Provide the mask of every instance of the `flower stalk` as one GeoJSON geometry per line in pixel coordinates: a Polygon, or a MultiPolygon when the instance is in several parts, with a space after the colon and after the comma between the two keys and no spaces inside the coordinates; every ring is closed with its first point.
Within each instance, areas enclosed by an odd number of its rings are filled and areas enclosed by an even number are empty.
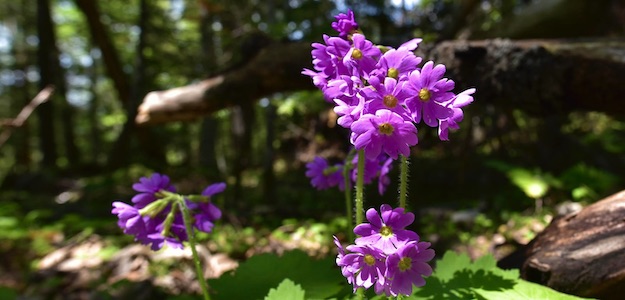
{"type": "Polygon", "coordinates": [[[356,185],[356,197],[355,202],[356,216],[355,223],[358,224],[362,223],[364,220],[364,214],[363,216],[364,208],[364,176],[365,156],[364,149],[360,149],[362,150],[358,150],[357,176],[356,185]]]}
{"type": "Polygon", "coordinates": [[[189,238],[188,242],[191,249],[197,278],[200,284],[201,289],[205,300],[210,300],[210,296],[207,284],[205,279],[203,269],[196,248],[195,234],[193,230],[191,217],[188,206],[186,204],[184,199],[181,196],[178,204],[183,216],[183,221],[189,238]]]}
{"type": "Polygon", "coordinates": [[[347,236],[349,240],[354,240],[354,235],[352,229],[354,226],[353,211],[351,195],[351,181],[349,175],[352,164],[346,163],[343,169],[344,189],[344,194],[346,207],[347,227],[347,236]]]}
{"type": "Polygon", "coordinates": [[[400,164],[400,176],[399,199],[399,207],[406,209],[406,201],[408,190],[407,192],[408,176],[408,160],[406,156],[401,155],[400,164]]]}

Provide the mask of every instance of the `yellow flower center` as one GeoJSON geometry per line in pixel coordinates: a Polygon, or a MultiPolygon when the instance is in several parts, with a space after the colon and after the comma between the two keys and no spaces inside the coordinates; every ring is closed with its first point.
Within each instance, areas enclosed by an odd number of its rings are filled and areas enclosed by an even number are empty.
{"type": "Polygon", "coordinates": [[[423,88],[419,91],[418,95],[420,100],[424,102],[428,102],[430,100],[431,96],[431,92],[427,89],[426,88],[423,88]]]}
{"type": "Polygon", "coordinates": [[[354,51],[352,53],[351,57],[356,60],[360,60],[363,56],[363,55],[362,51],[358,49],[354,49],[354,51]]]}
{"type": "Polygon", "coordinates": [[[398,266],[400,270],[401,271],[403,272],[410,269],[412,265],[412,259],[408,257],[404,257],[399,261],[398,266]]]}
{"type": "Polygon", "coordinates": [[[387,77],[391,77],[392,78],[397,79],[399,74],[398,70],[394,68],[389,68],[387,72],[387,77]]]}
{"type": "Polygon", "coordinates": [[[391,95],[385,95],[383,98],[383,102],[385,106],[389,108],[393,108],[396,107],[398,100],[395,96],[391,95]]]}
{"type": "Polygon", "coordinates": [[[368,254],[367,253],[364,257],[364,262],[369,266],[373,266],[375,263],[375,259],[372,255],[368,254]]]}
{"type": "Polygon", "coordinates": [[[393,231],[392,228],[385,225],[381,227],[380,231],[380,235],[382,235],[384,237],[389,237],[393,235],[393,231]]]}
{"type": "Polygon", "coordinates": [[[378,129],[380,133],[389,136],[393,133],[394,129],[394,127],[389,123],[384,123],[380,125],[378,129]]]}

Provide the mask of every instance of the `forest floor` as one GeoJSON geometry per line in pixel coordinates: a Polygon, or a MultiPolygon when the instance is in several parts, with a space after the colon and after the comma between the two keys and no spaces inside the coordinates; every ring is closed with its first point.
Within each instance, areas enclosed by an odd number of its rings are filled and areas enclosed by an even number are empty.
{"type": "MultiPolygon", "coordinates": [[[[166,248],[156,252],[121,235],[105,236],[86,230],[68,238],[60,231],[49,230],[41,231],[33,230],[26,236],[1,245],[0,252],[1,257],[12,258],[0,264],[0,295],[18,295],[23,299],[134,299],[184,299],[200,292],[200,288],[195,278],[190,250],[166,248]],[[46,250],[31,251],[39,246],[46,250]],[[44,239],[48,244],[43,247],[44,239]]],[[[211,236],[200,236],[201,243],[197,248],[204,265],[206,278],[215,278],[236,268],[240,262],[256,254],[265,253],[281,253],[298,248],[312,256],[321,257],[337,254],[328,231],[334,230],[324,223],[295,222],[272,229],[237,228],[226,225],[211,236]]],[[[491,252],[499,259],[513,252],[526,243],[550,221],[551,216],[512,218],[505,224],[492,224],[482,215],[469,211],[447,211],[444,223],[433,227],[450,229],[431,231],[423,235],[421,239],[431,241],[439,254],[448,249],[466,253],[473,259],[491,252]],[[457,228],[473,228],[458,232],[457,228]]]]}

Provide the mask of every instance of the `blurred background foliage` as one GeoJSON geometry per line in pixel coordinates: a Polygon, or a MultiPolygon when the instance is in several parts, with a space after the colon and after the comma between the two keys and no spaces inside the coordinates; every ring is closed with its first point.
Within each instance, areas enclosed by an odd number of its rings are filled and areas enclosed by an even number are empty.
{"type": "MultiPolygon", "coordinates": [[[[39,106],[23,126],[15,129],[0,151],[0,252],[21,257],[0,267],[0,272],[33,270],[32,259],[40,257],[73,238],[94,234],[110,237],[113,251],[132,241],[122,236],[110,212],[112,200],[130,200],[132,182],[155,171],[169,174],[182,192],[198,192],[210,182],[227,181],[229,188],[217,202],[225,210],[224,229],[202,239],[212,241],[212,250],[243,258],[250,256],[250,249],[300,235],[325,247],[331,243],[329,235],[345,229],[342,194],[336,190],[315,191],[304,174],[305,164],[318,154],[339,161],[348,149],[347,133],[335,125],[335,117],[319,92],[278,93],[249,106],[224,109],[201,120],[171,123],[150,127],[135,127],[133,122],[137,107],[147,92],[189,84],[243,65],[270,38],[276,41],[319,41],[324,33],[331,34],[332,16],[351,7],[370,40],[393,46],[413,37],[423,37],[426,44],[450,39],[623,37],[625,11],[619,1],[547,0],[394,0],[342,1],[312,0],[264,1],[198,0],[118,1],[60,0],[15,1],[0,0],[0,120],[14,118],[44,86],[52,84],[57,88],[50,101],[39,106]]],[[[623,118],[600,112],[576,112],[537,118],[519,109],[502,109],[493,104],[480,104],[479,86],[474,105],[468,108],[460,130],[444,143],[437,140],[435,129],[422,129],[411,159],[409,204],[419,214],[418,230],[441,249],[474,243],[479,236],[499,236],[522,245],[543,227],[564,203],[588,204],[625,187],[625,124],[623,118]]],[[[367,207],[396,201],[396,183],[392,183],[385,195],[379,197],[374,187],[367,188],[367,207]]]]}

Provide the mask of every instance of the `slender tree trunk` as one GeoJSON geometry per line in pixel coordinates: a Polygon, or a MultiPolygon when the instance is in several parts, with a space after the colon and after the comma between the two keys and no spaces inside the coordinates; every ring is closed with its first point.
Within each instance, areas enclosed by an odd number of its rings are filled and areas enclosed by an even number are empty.
{"type": "Polygon", "coordinates": [[[88,76],[91,78],[92,85],[90,87],[91,96],[92,95],[87,114],[90,121],[90,135],[89,139],[91,156],[90,159],[93,165],[97,165],[99,156],[103,153],[102,149],[101,130],[99,126],[97,111],[99,107],[99,98],[96,89],[96,85],[98,73],[98,67],[97,60],[91,55],[93,63],[87,69],[88,76]]]}
{"type": "Polygon", "coordinates": [[[265,114],[266,137],[265,138],[265,154],[263,160],[263,198],[267,200],[270,199],[274,199],[275,195],[275,175],[273,167],[275,153],[273,143],[275,139],[275,128],[276,108],[270,101],[264,110],[265,114]]]}
{"type": "Polygon", "coordinates": [[[255,117],[254,104],[247,104],[231,108],[231,120],[232,124],[231,129],[232,145],[235,151],[234,161],[232,163],[232,169],[235,180],[235,184],[233,189],[234,199],[241,199],[241,189],[242,173],[250,164],[252,155],[251,146],[252,129],[254,125],[255,117]]]}
{"type": "Polygon", "coordinates": [[[43,45],[48,53],[46,55],[48,61],[44,62],[48,65],[47,76],[50,76],[49,79],[44,79],[55,85],[57,93],[54,94],[59,100],[57,104],[60,109],[60,119],[57,119],[61,124],[63,143],[65,154],[64,156],[69,163],[70,168],[74,167],[80,162],[80,152],[75,142],[74,123],[74,114],[73,109],[66,99],[67,86],[66,85],[64,73],[59,61],[59,51],[56,45],[56,34],[54,30],[54,24],[51,17],[49,2],[47,0],[43,1],[39,1],[40,13],[40,17],[43,26],[40,29],[40,38],[45,37],[45,42],[43,45]]]}
{"type": "MultiPolygon", "coordinates": [[[[275,198],[275,175],[273,167],[275,151],[274,150],[273,144],[275,137],[275,127],[276,107],[269,101],[267,101],[267,105],[264,109],[265,117],[265,130],[266,134],[265,139],[265,151],[263,159],[263,177],[262,181],[263,191],[263,199],[267,200],[275,198]]],[[[274,0],[267,0],[266,4],[268,7],[270,12],[274,12],[275,3],[274,0]]],[[[270,13],[268,21],[271,24],[275,24],[276,19],[274,13],[270,13]]]]}
{"type": "MultiPolygon", "coordinates": [[[[15,166],[20,170],[29,170],[32,166],[32,153],[30,145],[31,133],[32,126],[28,123],[24,123],[20,129],[20,133],[13,136],[13,147],[15,162],[15,166]]],[[[27,68],[29,66],[28,57],[31,57],[30,49],[25,42],[26,28],[22,27],[18,27],[16,37],[12,45],[12,55],[15,59],[13,68],[21,70],[26,74],[27,68]]],[[[15,95],[15,99],[11,104],[12,116],[17,116],[24,107],[29,104],[31,100],[30,89],[31,85],[25,78],[20,85],[20,82],[10,88],[14,90],[10,95],[15,95]]],[[[23,13],[16,16],[18,24],[23,24],[27,18],[24,14],[25,9],[22,8],[23,13]]],[[[21,6],[26,6],[23,2],[21,6]]]]}
{"type": "Polygon", "coordinates": [[[127,74],[123,70],[121,62],[113,44],[105,28],[100,19],[100,14],[97,5],[97,1],[87,0],[75,0],[78,7],[84,14],[88,25],[90,33],[95,43],[101,51],[106,71],[110,79],[112,80],[119,98],[121,102],[127,104],[130,100],[130,88],[127,74]]]}
{"type": "MultiPolygon", "coordinates": [[[[203,119],[200,130],[199,157],[200,165],[207,170],[209,174],[218,175],[218,169],[215,146],[219,137],[219,123],[214,116],[210,115],[203,119]]],[[[211,3],[207,0],[199,2],[201,14],[200,25],[199,27],[201,36],[202,53],[204,53],[202,63],[205,74],[214,73],[218,67],[214,39],[213,31],[211,27],[214,13],[211,8],[211,3]]]]}
{"type": "MultiPolygon", "coordinates": [[[[53,66],[56,59],[54,53],[53,48],[54,38],[47,34],[52,25],[50,17],[50,10],[48,4],[48,0],[37,0],[37,28],[39,40],[39,45],[37,53],[40,76],[39,88],[42,89],[46,86],[54,83],[54,77],[53,66]]],[[[49,101],[44,103],[36,110],[39,118],[39,127],[40,147],[42,154],[42,165],[46,168],[56,169],[56,165],[58,156],[56,141],[56,132],[54,128],[54,101],[49,101]]]]}
{"type": "MultiPolygon", "coordinates": [[[[140,144],[145,145],[151,144],[151,129],[147,128],[142,128],[139,133],[135,124],[132,120],[136,117],[137,109],[145,88],[145,61],[144,50],[146,47],[146,38],[148,30],[149,8],[146,0],[140,0],[140,14],[138,24],[140,31],[139,39],[136,48],[134,75],[130,92],[129,101],[125,102],[125,108],[127,119],[120,135],[115,142],[109,156],[109,160],[107,166],[110,168],[118,168],[128,164],[131,160],[132,146],[132,135],[136,133],[140,144]]],[[[164,155],[159,155],[162,151],[163,145],[156,145],[153,147],[143,147],[144,154],[146,154],[146,159],[142,161],[149,165],[157,166],[159,162],[164,160],[164,155]]]]}

